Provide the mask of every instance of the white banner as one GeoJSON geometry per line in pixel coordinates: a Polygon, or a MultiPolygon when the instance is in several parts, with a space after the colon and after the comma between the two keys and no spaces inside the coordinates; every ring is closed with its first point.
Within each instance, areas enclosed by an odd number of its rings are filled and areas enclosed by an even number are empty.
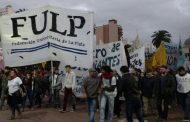
{"type": "Polygon", "coordinates": [[[101,68],[103,64],[104,65],[107,65],[111,67],[112,69],[116,69],[119,73],[120,69],[120,67],[123,65],[127,65],[127,64],[124,48],[123,43],[120,41],[116,42],[115,42],[102,45],[97,45],[97,46],[94,52],[94,67],[97,68],[101,68]]]}
{"type": "Polygon", "coordinates": [[[4,69],[4,64],[3,53],[2,48],[0,48],[0,69],[4,69]]]}
{"type": "Polygon", "coordinates": [[[93,12],[80,11],[65,9],[50,6],[46,6],[40,8],[6,16],[3,16],[0,21],[0,28],[2,43],[5,65],[10,66],[21,66],[34,64],[50,60],[54,60],[64,62],[64,64],[69,64],[73,66],[79,66],[88,68],[92,67],[93,61],[93,12]]]}
{"type": "Polygon", "coordinates": [[[164,45],[165,44],[167,59],[167,66],[172,69],[176,69],[177,67],[177,60],[179,55],[178,46],[177,44],[171,43],[166,43],[165,41],[164,45]]]}
{"type": "Polygon", "coordinates": [[[134,51],[129,53],[130,57],[130,67],[134,67],[142,70],[143,72],[145,69],[145,47],[144,46],[140,48],[135,50],[134,51]]]}

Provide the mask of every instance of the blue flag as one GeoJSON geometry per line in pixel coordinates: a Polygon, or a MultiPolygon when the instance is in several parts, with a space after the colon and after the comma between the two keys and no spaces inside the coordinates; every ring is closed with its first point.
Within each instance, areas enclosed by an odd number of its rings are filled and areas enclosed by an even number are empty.
{"type": "Polygon", "coordinates": [[[177,63],[177,67],[184,66],[185,62],[185,56],[183,51],[181,39],[180,39],[179,43],[178,50],[179,55],[177,63]]]}

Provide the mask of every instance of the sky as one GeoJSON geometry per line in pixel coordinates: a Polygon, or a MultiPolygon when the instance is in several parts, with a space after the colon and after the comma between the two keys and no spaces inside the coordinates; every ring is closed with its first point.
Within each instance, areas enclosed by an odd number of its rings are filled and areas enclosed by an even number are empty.
{"type": "Polygon", "coordinates": [[[21,8],[29,9],[36,8],[46,5],[51,5],[71,9],[75,9],[89,11],[94,11],[94,21],[95,25],[99,26],[105,24],[107,24],[109,19],[116,19],[119,25],[121,25],[123,29],[123,37],[128,39],[130,41],[134,40],[138,34],[141,41],[147,43],[151,43],[152,39],[151,36],[154,31],[162,30],[166,30],[171,33],[172,37],[172,41],[175,43],[179,43],[179,37],[183,41],[190,37],[190,0],[0,0],[0,8],[3,8],[7,5],[11,5],[15,11],[21,8]]]}

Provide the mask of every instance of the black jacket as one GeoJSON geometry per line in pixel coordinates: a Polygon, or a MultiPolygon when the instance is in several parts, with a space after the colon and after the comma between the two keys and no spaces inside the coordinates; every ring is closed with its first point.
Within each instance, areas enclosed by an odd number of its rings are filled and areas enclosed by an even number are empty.
{"type": "Polygon", "coordinates": [[[169,97],[171,97],[175,91],[176,89],[176,84],[175,77],[168,73],[164,76],[164,77],[163,79],[165,83],[165,86],[163,90],[164,90],[162,94],[161,91],[161,81],[160,76],[157,76],[155,82],[154,89],[154,93],[156,97],[162,96],[163,95],[169,97]]]}
{"type": "Polygon", "coordinates": [[[126,100],[140,99],[140,91],[138,89],[138,82],[133,75],[132,75],[128,73],[127,74],[123,74],[122,79],[121,77],[121,81],[118,91],[119,95],[121,96],[122,93],[124,93],[124,96],[126,100]]]}
{"type": "Polygon", "coordinates": [[[142,85],[141,83],[142,87],[141,85],[142,89],[142,95],[146,97],[151,98],[153,97],[153,92],[155,80],[156,80],[153,76],[149,77],[145,76],[142,81],[142,85]]]}

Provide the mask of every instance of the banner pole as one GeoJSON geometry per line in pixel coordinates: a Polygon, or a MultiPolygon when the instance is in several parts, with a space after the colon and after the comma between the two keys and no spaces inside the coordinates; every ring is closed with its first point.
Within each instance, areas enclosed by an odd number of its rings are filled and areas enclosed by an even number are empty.
{"type": "Polygon", "coordinates": [[[52,80],[51,85],[52,95],[53,93],[53,84],[54,83],[53,79],[54,81],[53,76],[53,61],[51,59],[51,78],[52,80]]]}

